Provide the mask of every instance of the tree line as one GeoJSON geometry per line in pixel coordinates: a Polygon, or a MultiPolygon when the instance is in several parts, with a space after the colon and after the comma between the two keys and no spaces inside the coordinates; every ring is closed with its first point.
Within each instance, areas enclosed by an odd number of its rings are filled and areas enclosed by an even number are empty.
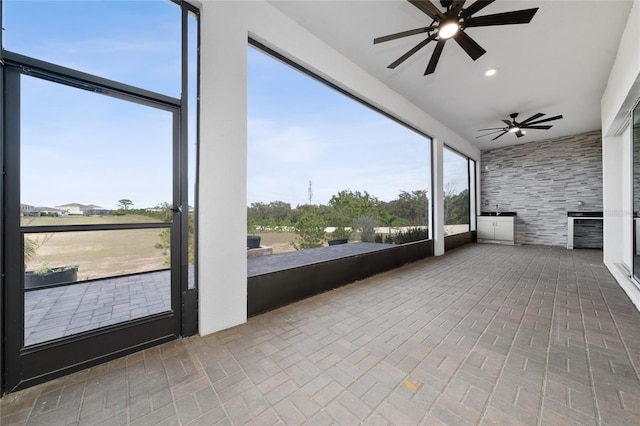
{"type": "Polygon", "coordinates": [[[396,199],[388,202],[383,201],[366,191],[343,190],[332,196],[327,204],[304,204],[293,207],[288,203],[281,201],[275,201],[267,203],[257,202],[251,203],[247,209],[248,222],[250,226],[273,229],[280,227],[292,227],[301,220],[306,213],[312,211],[325,222],[325,226],[342,227],[353,227],[356,219],[363,217],[370,217],[385,225],[392,221],[391,226],[425,226],[428,222],[428,199],[426,190],[402,191],[396,199]]]}
{"type": "MultiPolygon", "coordinates": [[[[397,197],[390,201],[383,201],[366,191],[343,190],[332,196],[327,204],[304,204],[293,207],[288,203],[281,201],[273,201],[268,203],[258,202],[251,203],[247,208],[247,219],[250,230],[258,227],[264,229],[290,228],[300,222],[304,215],[313,212],[313,216],[321,220],[325,226],[338,227],[358,227],[356,222],[366,220],[374,222],[375,226],[404,227],[426,226],[428,224],[429,210],[428,190],[401,191],[397,197]]],[[[445,193],[445,224],[464,224],[469,223],[469,193],[467,189],[457,193],[454,189],[449,188],[445,193]]]]}

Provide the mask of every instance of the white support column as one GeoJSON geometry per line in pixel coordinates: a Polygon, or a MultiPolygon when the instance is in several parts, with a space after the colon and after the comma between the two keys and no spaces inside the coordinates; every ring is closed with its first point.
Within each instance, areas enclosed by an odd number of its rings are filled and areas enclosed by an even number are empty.
{"type": "Polygon", "coordinates": [[[199,333],[203,335],[244,323],[247,319],[246,200],[247,115],[247,61],[247,29],[242,25],[244,4],[236,5],[232,2],[207,2],[202,6],[201,79],[199,194],[199,333]]]}
{"type": "Polygon", "coordinates": [[[444,254],[444,215],[443,162],[443,155],[444,143],[438,138],[432,140],[433,186],[432,206],[433,210],[432,237],[434,242],[434,255],[437,256],[444,254]]]}
{"type": "Polygon", "coordinates": [[[603,258],[605,264],[613,264],[622,262],[624,249],[632,250],[623,246],[622,242],[623,228],[623,212],[622,197],[629,194],[622,194],[620,189],[624,178],[621,174],[623,158],[622,146],[620,136],[612,136],[610,137],[603,137],[602,149],[603,159],[603,204],[604,208],[603,231],[603,258]]]}

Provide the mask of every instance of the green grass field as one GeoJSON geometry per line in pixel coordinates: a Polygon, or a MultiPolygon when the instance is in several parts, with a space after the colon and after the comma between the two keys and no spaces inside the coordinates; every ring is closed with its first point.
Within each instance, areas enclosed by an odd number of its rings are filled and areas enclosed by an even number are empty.
{"type": "MultiPolygon", "coordinates": [[[[142,229],[136,230],[69,232],[46,234],[28,234],[27,237],[40,242],[46,240],[36,251],[35,255],[27,262],[27,270],[37,269],[47,262],[51,267],[70,265],[79,265],[78,280],[85,280],[160,269],[165,268],[163,251],[154,247],[160,240],[159,236],[162,231],[158,229],[142,229]]],[[[148,223],[157,221],[146,216],[132,215],[122,216],[93,216],[45,217],[23,218],[23,226],[97,224],[148,223]]]]}

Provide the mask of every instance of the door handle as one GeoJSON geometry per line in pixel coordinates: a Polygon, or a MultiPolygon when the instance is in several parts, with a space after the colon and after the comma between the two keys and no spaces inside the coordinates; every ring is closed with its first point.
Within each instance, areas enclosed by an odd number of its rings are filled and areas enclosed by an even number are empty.
{"type": "Polygon", "coordinates": [[[172,210],[172,212],[177,213],[182,213],[182,206],[176,206],[178,207],[174,207],[170,210],[172,210]]]}

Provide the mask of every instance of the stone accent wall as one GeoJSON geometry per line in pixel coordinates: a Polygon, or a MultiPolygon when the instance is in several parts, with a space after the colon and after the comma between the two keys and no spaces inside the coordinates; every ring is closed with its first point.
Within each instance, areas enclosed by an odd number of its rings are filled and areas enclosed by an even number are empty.
{"type": "MultiPolygon", "coordinates": [[[[603,211],[602,180],[602,150],[601,131],[597,130],[577,135],[488,150],[481,153],[481,211],[494,211],[497,203],[500,211],[517,211],[515,244],[533,244],[567,246],[567,211],[603,211]],[[579,206],[580,200],[585,205],[579,206]]],[[[598,236],[584,236],[590,229],[599,232],[599,246],[602,246],[601,226],[586,226],[581,229],[579,238],[591,247],[598,244],[594,239],[598,236]]]]}

